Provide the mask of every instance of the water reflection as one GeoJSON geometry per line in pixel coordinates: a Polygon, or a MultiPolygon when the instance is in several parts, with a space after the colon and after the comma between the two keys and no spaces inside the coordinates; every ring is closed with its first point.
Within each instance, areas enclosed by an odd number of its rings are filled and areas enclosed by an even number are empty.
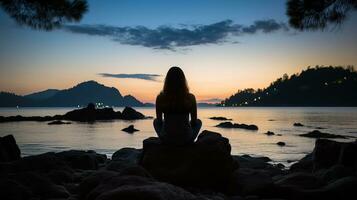
{"type": "MultiPolygon", "coordinates": [[[[218,132],[230,139],[233,154],[251,154],[271,157],[275,161],[285,162],[288,160],[298,160],[313,149],[315,140],[310,138],[299,137],[298,134],[305,133],[320,127],[325,132],[336,134],[357,136],[357,108],[200,108],[198,111],[199,118],[203,121],[203,130],[205,129],[218,132]],[[221,121],[209,120],[213,116],[223,116],[228,118],[232,118],[234,122],[250,124],[255,124],[259,127],[259,131],[250,131],[238,129],[225,129],[214,127],[221,121]],[[282,136],[268,136],[263,134],[268,131],[272,131],[282,136]],[[294,122],[299,122],[305,125],[304,127],[293,127],[294,122]],[[280,141],[286,142],[286,146],[282,147],[275,144],[280,141]]],[[[152,119],[148,120],[130,121],[111,121],[91,123],[74,123],[66,125],[56,125],[50,126],[43,122],[20,122],[4,123],[0,124],[0,137],[9,134],[13,134],[19,143],[23,155],[30,155],[42,153],[50,151],[61,151],[69,149],[82,149],[86,150],[91,149],[110,155],[118,149],[125,147],[130,147],[141,148],[143,139],[155,135],[152,125],[152,119]],[[140,130],[134,134],[128,134],[120,130],[130,124],[134,124],[136,128],[140,130]]],[[[6,116],[13,115],[19,115],[29,116],[38,115],[43,116],[47,115],[64,114],[73,108],[26,108],[22,109],[0,108],[0,115],[6,116]]],[[[138,110],[146,115],[154,116],[156,111],[152,108],[138,108],[138,110]]],[[[116,108],[116,110],[122,110],[122,108],[116,108]]]]}

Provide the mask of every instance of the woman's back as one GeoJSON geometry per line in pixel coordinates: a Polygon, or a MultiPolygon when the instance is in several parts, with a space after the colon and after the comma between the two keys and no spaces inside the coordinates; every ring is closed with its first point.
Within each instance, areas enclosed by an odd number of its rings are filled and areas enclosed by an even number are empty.
{"type": "Polygon", "coordinates": [[[196,103],[195,96],[189,92],[186,80],[183,72],[180,68],[176,67],[172,67],[168,72],[165,81],[164,87],[162,92],[157,96],[156,101],[156,113],[157,117],[154,121],[154,127],[160,138],[162,140],[168,143],[183,144],[193,142],[193,141],[197,135],[199,127],[197,131],[193,131],[193,127],[198,127],[196,126],[202,122],[197,123],[197,107],[196,103]],[[191,121],[189,120],[191,115],[191,121]]]}

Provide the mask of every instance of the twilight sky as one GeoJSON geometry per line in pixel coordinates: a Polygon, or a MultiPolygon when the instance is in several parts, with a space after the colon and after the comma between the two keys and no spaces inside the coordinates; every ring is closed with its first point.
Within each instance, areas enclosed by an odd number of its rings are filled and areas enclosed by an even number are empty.
{"type": "Polygon", "coordinates": [[[168,69],[172,66],[179,66],[184,70],[191,90],[200,101],[211,99],[228,97],[239,89],[264,87],[285,73],[290,75],[298,72],[310,65],[357,65],[357,12],[350,13],[349,18],[341,27],[329,30],[313,32],[301,32],[291,29],[287,24],[288,19],[285,14],[285,0],[271,0],[267,1],[255,0],[248,1],[228,0],[199,0],[191,1],[169,0],[144,0],[96,1],[89,1],[89,9],[80,23],[66,25],[60,29],[49,32],[34,30],[19,26],[0,9],[0,91],[6,91],[18,94],[25,94],[50,88],[65,89],[87,80],[95,80],[106,85],[118,88],[123,95],[130,94],[145,102],[152,102],[162,87],[162,81],[168,69]]]}

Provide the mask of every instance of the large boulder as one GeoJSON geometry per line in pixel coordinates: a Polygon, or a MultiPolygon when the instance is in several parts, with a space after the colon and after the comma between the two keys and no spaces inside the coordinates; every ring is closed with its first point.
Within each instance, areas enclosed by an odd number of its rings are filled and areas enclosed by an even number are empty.
{"type": "Polygon", "coordinates": [[[324,139],[317,139],[315,145],[313,152],[313,160],[314,170],[318,170],[320,169],[332,167],[333,165],[340,164],[346,167],[351,168],[355,171],[357,170],[357,142],[346,143],[340,142],[324,139]]]}
{"type": "Polygon", "coordinates": [[[81,199],[86,200],[103,200],[126,199],[149,200],[190,200],[197,199],[194,195],[176,186],[167,183],[159,182],[155,181],[150,178],[138,176],[128,175],[120,175],[113,172],[99,172],[85,179],[80,185],[80,195],[81,199]]]}
{"type": "Polygon", "coordinates": [[[249,195],[270,196],[271,196],[271,192],[274,188],[273,181],[271,177],[267,171],[265,170],[246,168],[239,168],[241,169],[235,171],[232,177],[232,179],[229,186],[229,193],[233,194],[237,194],[245,196],[249,195]]]}
{"type": "Polygon", "coordinates": [[[142,151],[141,149],[138,149],[127,147],[116,151],[112,156],[112,160],[115,161],[124,161],[128,163],[130,163],[137,164],[139,157],[142,151]]]}
{"type": "Polygon", "coordinates": [[[71,150],[70,150],[69,151],[65,151],[57,153],[55,155],[64,160],[73,168],[87,170],[93,170],[98,169],[99,164],[105,162],[107,158],[105,154],[99,154],[94,151],[71,150]]]}
{"type": "Polygon", "coordinates": [[[30,171],[39,171],[44,172],[46,173],[51,171],[52,170],[63,170],[71,172],[72,170],[64,160],[58,157],[55,153],[51,152],[47,153],[41,154],[40,155],[30,156],[25,157],[19,160],[13,161],[13,162],[0,165],[0,170],[3,172],[12,173],[30,171]]]}
{"type": "Polygon", "coordinates": [[[231,147],[228,139],[223,137],[218,133],[207,131],[203,131],[199,136],[197,140],[194,144],[185,146],[167,146],[162,144],[159,138],[152,137],[143,141],[143,152],[139,164],[149,171],[154,177],[160,180],[180,185],[219,189],[222,189],[230,178],[233,172],[238,166],[237,162],[231,157],[231,147]]]}
{"type": "Polygon", "coordinates": [[[310,153],[308,154],[297,162],[293,164],[290,168],[290,171],[295,172],[301,171],[304,172],[312,172],[313,168],[313,155],[314,154],[310,153]]]}
{"type": "Polygon", "coordinates": [[[295,187],[303,189],[316,189],[321,187],[324,186],[325,182],[321,179],[314,175],[310,173],[300,172],[295,172],[282,177],[274,183],[280,186],[286,186],[295,187]]]}
{"type": "Polygon", "coordinates": [[[6,135],[8,136],[0,137],[0,162],[7,162],[17,160],[21,158],[21,153],[19,148],[13,135],[6,135]]]}

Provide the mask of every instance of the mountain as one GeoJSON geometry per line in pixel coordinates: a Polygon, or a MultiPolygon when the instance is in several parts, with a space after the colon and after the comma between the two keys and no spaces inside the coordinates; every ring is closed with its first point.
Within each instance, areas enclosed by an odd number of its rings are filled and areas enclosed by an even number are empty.
{"type": "Polygon", "coordinates": [[[116,88],[112,87],[107,87],[94,81],[88,81],[79,84],[71,88],[62,90],[56,90],[52,89],[24,96],[19,96],[14,94],[8,93],[1,93],[0,98],[0,107],[11,106],[23,106],[46,107],[70,107],[85,106],[90,102],[99,104],[101,106],[143,106],[145,105],[134,97],[130,95],[123,97],[120,92],[116,88]]]}
{"type": "Polygon", "coordinates": [[[12,93],[4,92],[0,92],[0,106],[3,107],[15,107],[19,105],[25,106],[29,106],[35,103],[30,99],[22,96],[20,96],[12,93]]]}
{"type": "Polygon", "coordinates": [[[133,107],[144,106],[143,103],[136,99],[134,96],[130,95],[127,95],[123,97],[124,101],[124,103],[125,105],[133,107]]]}
{"type": "Polygon", "coordinates": [[[285,75],[272,83],[267,88],[255,90],[250,88],[238,91],[237,93],[226,99],[224,101],[220,106],[357,106],[357,73],[352,66],[346,68],[338,66],[334,67],[317,66],[313,68],[308,67],[299,74],[295,74],[291,76],[285,75]]]}
{"type": "Polygon", "coordinates": [[[39,100],[43,100],[49,98],[53,96],[58,92],[61,90],[53,89],[47,89],[47,90],[39,92],[29,94],[24,96],[25,97],[30,98],[28,99],[39,100]]]}

